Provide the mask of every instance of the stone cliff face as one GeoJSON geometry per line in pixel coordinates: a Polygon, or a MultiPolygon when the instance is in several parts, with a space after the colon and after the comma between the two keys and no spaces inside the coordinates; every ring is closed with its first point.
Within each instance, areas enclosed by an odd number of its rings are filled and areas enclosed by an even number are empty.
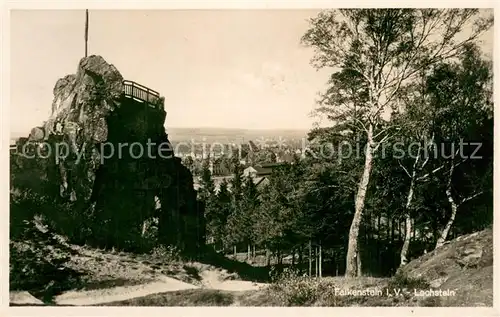
{"type": "MultiPolygon", "coordinates": [[[[55,85],[51,116],[42,127],[34,128],[29,138],[20,143],[50,144],[51,153],[41,166],[43,173],[54,186],[53,190],[58,199],[69,203],[78,212],[87,214],[100,226],[95,226],[92,235],[84,239],[88,242],[104,246],[128,247],[134,236],[140,233],[144,221],[153,216],[159,219],[159,237],[162,243],[170,244],[186,250],[194,250],[202,245],[203,237],[203,212],[197,202],[191,174],[174,155],[164,127],[166,114],[162,107],[164,99],[160,97],[148,103],[130,97],[125,94],[123,78],[117,69],[99,56],[91,56],[80,60],[76,74],[59,79],[55,85]]],[[[35,168],[26,158],[17,156],[14,162],[20,166],[35,168]]]]}

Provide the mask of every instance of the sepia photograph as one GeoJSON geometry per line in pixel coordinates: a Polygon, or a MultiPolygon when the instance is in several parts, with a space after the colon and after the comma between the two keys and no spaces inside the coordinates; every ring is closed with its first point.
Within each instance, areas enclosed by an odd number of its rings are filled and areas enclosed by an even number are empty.
{"type": "Polygon", "coordinates": [[[114,307],[131,306],[166,307],[493,307],[493,218],[494,86],[493,82],[494,8],[335,8],[331,8],[267,9],[65,9],[55,10],[13,9],[9,11],[9,103],[4,105],[10,141],[8,152],[9,220],[9,306],[42,307],[114,307]]]}

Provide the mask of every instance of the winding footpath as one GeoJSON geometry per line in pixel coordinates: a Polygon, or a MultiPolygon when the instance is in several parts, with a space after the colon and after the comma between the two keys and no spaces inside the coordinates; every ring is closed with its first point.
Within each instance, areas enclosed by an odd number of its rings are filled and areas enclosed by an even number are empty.
{"type": "MultiPolygon", "coordinates": [[[[254,283],[249,281],[235,280],[229,280],[221,281],[219,273],[211,270],[201,272],[202,281],[201,279],[202,286],[198,286],[191,284],[166,276],[161,276],[152,282],[137,285],[125,286],[121,286],[104,289],[100,289],[84,291],[70,291],[62,293],[54,298],[54,303],[59,306],[88,306],[127,300],[154,294],[174,291],[203,288],[230,291],[241,291],[256,290],[266,286],[268,284],[260,283],[254,283]]],[[[41,301],[33,297],[28,299],[24,293],[28,292],[10,292],[10,304],[34,304],[32,305],[41,304],[41,301]],[[21,293],[25,296],[20,296],[21,293]]]]}

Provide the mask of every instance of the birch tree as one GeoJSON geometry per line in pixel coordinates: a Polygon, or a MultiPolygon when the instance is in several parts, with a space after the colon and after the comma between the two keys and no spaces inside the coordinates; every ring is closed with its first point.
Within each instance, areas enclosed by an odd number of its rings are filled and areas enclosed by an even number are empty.
{"type": "Polygon", "coordinates": [[[391,123],[391,115],[402,111],[398,98],[406,85],[412,82],[419,73],[433,64],[456,56],[466,43],[473,41],[492,24],[492,17],[483,17],[477,9],[344,9],[322,12],[310,20],[310,28],[302,38],[302,43],[314,48],[315,55],[311,63],[318,68],[329,67],[333,72],[329,83],[330,87],[323,95],[319,103],[318,111],[326,115],[336,124],[343,123],[351,129],[361,130],[366,136],[364,167],[359,179],[355,202],[354,214],[349,233],[348,249],[346,259],[346,276],[354,277],[358,275],[359,252],[358,247],[358,236],[375,154],[379,147],[392,136],[397,127],[391,123]]]}
{"type": "Polygon", "coordinates": [[[492,157],[482,158],[477,151],[484,145],[477,135],[477,131],[482,131],[484,127],[492,129],[493,104],[492,97],[493,91],[491,62],[482,58],[479,48],[473,45],[467,45],[464,53],[457,62],[443,63],[436,68],[428,83],[432,101],[438,111],[439,129],[440,139],[447,142],[447,147],[441,148],[440,159],[441,165],[435,169],[443,171],[445,183],[445,195],[450,207],[450,214],[436,242],[436,248],[444,244],[457,215],[460,206],[482,195],[491,190],[492,166],[492,157]],[[473,138],[477,142],[469,142],[473,138]]]}
{"type": "MultiPolygon", "coordinates": [[[[458,153],[454,153],[450,162],[436,155],[434,164],[428,164],[434,151],[436,153],[440,151],[434,143],[437,130],[453,126],[460,127],[460,129],[446,129],[447,139],[458,143],[461,138],[468,138],[463,130],[477,118],[486,115],[485,108],[490,98],[491,88],[488,84],[491,80],[491,67],[487,61],[481,58],[479,48],[473,45],[467,44],[462,55],[455,61],[439,64],[431,72],[422,75],[420,83],[416,83],[412,93],[409,93],[403,97],[403,101],[407,106],[405,115],[406,131],[418,145],[418,150],[410,168],[399,162],[401,167],[410,179],[410,184],[405,209],[405,219],[406,229],[403,246],[401,252],[401,266],[406,265],[412,227],[411,209],[414,196],[415,188],[419,182],[428,180],[431,175],[437,173],[446,173],[446,197],[451,206],[452,213],[437,244],[441,245],[445,239],[455,218],[458,206],[478,196],[480,191],[462,199],[457,202],[451,193],[451,181],[456,165],[462,163],[466,158],[459,159],[457,164],[456,157],[458,153]],[[426,166],[435,165],[431,170],[426,171],[426,166]],[[441,121],[438,126],[436,120],[441,121]]],[[[451,151],[455,151],[455,146],[451,151]]]]}

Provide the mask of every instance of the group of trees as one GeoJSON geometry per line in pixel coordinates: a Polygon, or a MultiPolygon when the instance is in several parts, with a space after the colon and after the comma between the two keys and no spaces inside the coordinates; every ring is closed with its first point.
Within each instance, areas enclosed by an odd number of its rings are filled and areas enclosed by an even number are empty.
{"type": "Polygon", "coordinates": [[[312,144],[305,159],[284,165],[272,173],[267,184],[258,193],[251,179],[243,181],[237,168],[229,192],[224,182],[216,193],[208,172],[203,173],[202,195],[207,202],[207,221],[209,234],[222,245],[255,245],[273,252],[279,257],[291,255],[295,263],[301,263],[303,254],[312,244],[321,245],[326,268],[352,276],[368,272],[375,274],[389,274],[412,258],[441,245],[451,237],[481,229],[492,224],[493,139],[492,64],[479,48],[478,39],[492,24],[492,17],[473,9],[358,9],[322,12],[310,21],[311,26],[302,39],[303,43],[315,49],[314,65],[319,68],[327,67],[332,69],[328,90],[322,94],[317,111],[332,121],[332,127],[313,129],[308,138],[312,144]],[[346,156],[340,148],[363,149],[346,156]]]}
{"type": "MultiPolygon", "coordinates": [[[[366,148],[362,173],[358,177],[353,219],[350,228],[346,264],[346,276],[357,276],[360,272],[359,232],[362,222],[372,175],[377,161],[377,150],[404,129],[417,133],[417,142],[430,140],[431,145],[435,140],[456,142],[457,138],[465,137],[468,122],[460,122],[460,118],[475,119],[476,115],[482,118],[484,112],[491,112],[491,79],[490,68],[482,60],[475,43],[481,34],[491,27],[494,18],[476,9],[389,9],[379,10],[362,9],[323,12],[311,20],[311,27],[302,38],[303,43],[313,47],[316,52],[313,62],[317,68],[332,67],[338,69],[331,75],[330,86],[320,102],[320,110],[338,125],[345,125],[362,134],[366,141],[366,148]],[[472,118],[467,115],[471,112],[475,113],[472,118]]],[[[411,180],[406,206],[406,231],[410,232],[412,200],[417,173],[427,161],[428,155],[420,166],[419,159],[415,159],[409,176],[411,180]]],[[[453,194],[452,187],[456,162],[452,158],[451,162],[439,162],[448,173],[446,193],[453,211],[450,220],[455,217],[457,206],[453,194]]],[[[447,235],[448,224],[437,242],[438,246],[447,235]]],[[[405,250],[410,237],[406,233],[405,250]]]]}
{"type": "Polygon", "coordinates": [[[215,246],[223,249],[245,241],[250,243],[252,234],[246,228],[247,223],[253,212],[253,204],[257,199],[252,200],[257,193],[256,186],[250,178],[244,179],[242,168],[237,158],[233,158],[233,169],[234,177],[229,182],[224,178],[217,191],[216,189],[209,166],[210,159],[209,158],[204,161],[200,178],[200,189],[198,193],[200,199],[205,202],[205,217],[207,228],[206,230],[207,240],[215,246]]]}

